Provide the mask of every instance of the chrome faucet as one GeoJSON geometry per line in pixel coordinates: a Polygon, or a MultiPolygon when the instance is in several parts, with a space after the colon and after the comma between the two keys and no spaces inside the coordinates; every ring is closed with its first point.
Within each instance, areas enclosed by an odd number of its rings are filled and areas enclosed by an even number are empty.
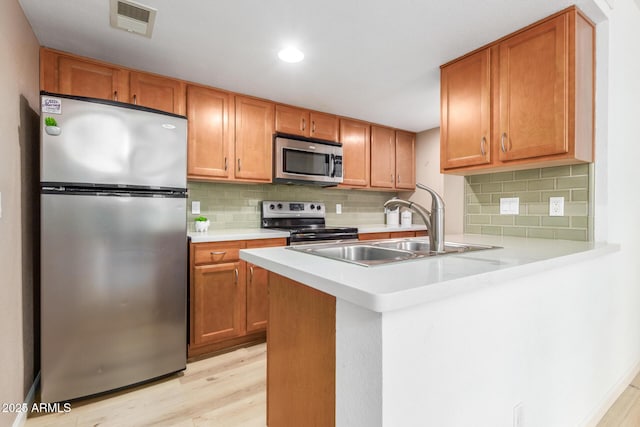
{"type": "Polygon", "coordinates": [[[413,202],[396,198],[392,198],[384,203],[384,207],[391,209],[398,207],[405,207],[417,213],[422,219],[427,227],[430,245],[431,250],[441,253],[445,251],[444,246],[444,209],[445,207],[443,199],[432,189],[417,182],[416,187],[426,191],[431,195],[432,199],[431,211],[430,211],[418,204],[413,202]]]}

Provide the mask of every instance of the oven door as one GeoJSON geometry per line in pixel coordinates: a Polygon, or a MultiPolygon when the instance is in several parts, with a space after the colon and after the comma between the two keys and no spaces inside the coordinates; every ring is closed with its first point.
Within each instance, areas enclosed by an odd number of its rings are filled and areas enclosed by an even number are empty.
{"type": "Polygon", "coordinates": [[[279,137],[275,137],[274,147],[274,183],[301,183],[328,186],[336,185],[342,182],[342,147],[338,145],[279,137]]]}

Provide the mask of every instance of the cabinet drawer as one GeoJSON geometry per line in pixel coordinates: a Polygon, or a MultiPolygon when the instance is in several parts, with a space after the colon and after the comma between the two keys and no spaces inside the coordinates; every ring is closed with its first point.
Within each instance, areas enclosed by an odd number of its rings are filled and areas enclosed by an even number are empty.
{"type": "Polygon", "coordinates": [[[193,257],[195,265],[208,264],[212,264],[224,262],[231,262],[239,260],[239,250],[244,247],[244,242],[221,242],[219,243],[202,243],[194,244],[194,248],[193,257]]]}

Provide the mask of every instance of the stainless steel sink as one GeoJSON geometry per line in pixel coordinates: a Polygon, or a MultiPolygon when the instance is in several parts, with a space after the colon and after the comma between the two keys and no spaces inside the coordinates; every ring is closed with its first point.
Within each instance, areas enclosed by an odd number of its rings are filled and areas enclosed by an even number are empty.
{"type": "Polygon", "coordinates": [[[406,260],[418,257],[420,255],[410,251],[393,248],[388,248],[365,244],[332,244],[328,245],[320,245],[294,246],[289,248],[311,254],[367,266],[379,264],[406,260]]]}
{"type": "MultiPolygon", "coordinates": [[[[402,240],[400,241],[381,241],[374,243],[377,246],[381,247],[398,249],[419,252],[428,252],[432,255],[437,255],[437,253],[431,251],[429,241],[409,240],[402,240]]],[[[494,246],[445,242],[444,249],[444,254],[455,253],[460,253],[464,252],[495,248],[494,246]]]]}
{"type": "Polygon", "coordinates": [[[352,242],[290,246],[287,249],[364,266],[373,266],[412,260],[433,256],[496,248],[495,246],[468,244],[446,242],[444,252],[431,251],[429,242],[424,240],[406,239],[396,240],[385,240],[369,241],[360,243],[352,242]]]}

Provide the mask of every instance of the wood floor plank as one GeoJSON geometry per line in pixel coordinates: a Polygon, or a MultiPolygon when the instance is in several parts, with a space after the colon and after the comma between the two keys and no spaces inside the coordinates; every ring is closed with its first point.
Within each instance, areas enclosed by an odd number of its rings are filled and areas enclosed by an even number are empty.
{"type": "Polygon", "coordinates": [[[81,427],[98,425],[102,427],[141,426],[167,426],[188,427],[225,426],[264,427],[266,423],[266,343],[248,347],[214,357],[189,363],[184,373],[103,396],[72,402],[71,412],[64,414],[29,415],[25,427],[81,427]]]}
{"type": "MultiPolygon", "coordinates": [[[[640,390],[639,390],[629,385],[621,395],[607,412],[597,426],[598,427],[618,427],[623,426],[628,417],[633,418],[635,412],[640,410],[640,390]]],[[[640,424],[628,424],[628,426],[636,427],[640,424]]]]}
{"type": "Polygon", "coordinates": [[[632,379],[631,385],[639,389],[640,389],[640,371],[633,380],[632,379]]]}

